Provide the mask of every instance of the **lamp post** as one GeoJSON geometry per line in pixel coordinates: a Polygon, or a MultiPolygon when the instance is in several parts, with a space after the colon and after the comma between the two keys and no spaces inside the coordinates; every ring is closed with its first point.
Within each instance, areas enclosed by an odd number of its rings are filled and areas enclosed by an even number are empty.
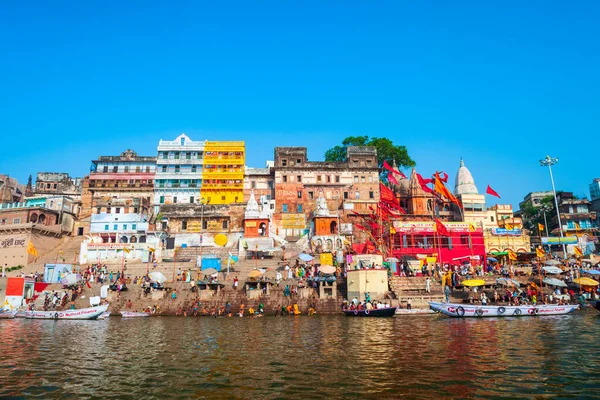
{"type": "Polygon", "coordinates": [[[543,167],[547,166],[549,169],[553,191],[559,226],[559,230],[563,249],[563,254],[565,261],[567,258],[566,247],[563,240],[564,239],[562,223],[559,208],[555,187],[551,166],[558,162],[558,158],[553,158],[548,155],[544,159],[540,160],[540,165],[543,167]]]}
{"type": "MultiPolygon", "coordinates": [[[[543,213],[545,230],[547,233],[547,230],[549,226],[547,222],[547,220],[546,213],[550,211],[552,207],[547,204],[541,204],[539,208],[542,212],[543,213]]],[[[543,245],[541,242],[541,232],[540,235],[540,244],[542,247],[543,249],[543,245]]]]}

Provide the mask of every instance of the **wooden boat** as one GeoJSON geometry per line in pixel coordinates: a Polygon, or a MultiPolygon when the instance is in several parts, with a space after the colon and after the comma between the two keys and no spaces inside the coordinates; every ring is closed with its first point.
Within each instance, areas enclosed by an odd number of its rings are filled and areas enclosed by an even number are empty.
{"type": "Polygon", "coordinates": [[[120,311],[121,316],[125,318],[147,317],[150,317],[152,314],[149,312],[144,312],[126,311],[120,311]]]}
{"type": "Polygon", "coordinates": [[[72,309],[60,311],[25,311],[25,318],[32,319],[66,319],[70,320],[91,319],[96,319],[108,309],[108,305],[104,305],[100,306],[80,309],[72,309]]]}
{"type": "Polygon", "coordinates": [[[396,312],[396,307],[388,307],[386,308],[376,308],[369,310],[349,310],[351,309],[342,310],[346,316],[361,317],[393,317],[396,312]]]}
{"type": "Polygon", "coordinates": [[[411,315],[435,315],[436,313],[437,312],[431,309],[404,309],[398,308],[395,314],[398,315],[404,315],[402,316],[411,315]]]}
{"type": "Polygon", "coordinates": [[[0,310],[0,319],[14,319],[17,312],[16,310],[0,310]]]}
{"type": "Polygon", "coordinates": [[[485,306],[469,304],[462,304],[444,303],[430,302],[429,304],[431,309],[444,315],[457,318],[466,317],[510,317],[533,316],[558,315],[563,315],[568,314],[578,309],[578,305],[544,305],[496,306],[485,306]]]}

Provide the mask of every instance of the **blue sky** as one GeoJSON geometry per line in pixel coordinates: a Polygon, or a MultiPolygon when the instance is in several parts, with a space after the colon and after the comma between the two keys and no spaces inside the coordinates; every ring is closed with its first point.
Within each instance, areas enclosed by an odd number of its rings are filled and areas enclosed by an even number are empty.
{"type": "Polygon", "coordinates": [[[465,2],[404,2],[324,1],[190,2],[62,2],[0,3],[0,130],[3,144],[0,148],[0,171],[24,181],[39,171],[57,171],[83,177],[89,171],[90,161],[100,155],[115,155],[130,147],[142,155],[155,155],[158,139],[172,139],[184,131],[194,139],[246,140],[249,166],[263,166],[276,146],[308,146],[309,159],[321,160],[325,151],[350,135],[384,136],[407,146],[421,173],[427,176],[437,169],[449,172],[452,182],[462,156],[482,192],[488,183],[514,206],[529,191],[550,189],[549,171],[537,162],[547,154],[561,158],[554,170],[557,188],[589,196],[588,184],[600,174],[596,153],[600,111],[600,3],[591,1],[465,2]]]}

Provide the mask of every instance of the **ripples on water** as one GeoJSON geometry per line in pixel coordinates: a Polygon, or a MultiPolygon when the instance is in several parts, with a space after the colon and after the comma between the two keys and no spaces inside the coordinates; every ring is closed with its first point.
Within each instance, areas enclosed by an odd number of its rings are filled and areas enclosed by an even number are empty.
{"type": "Polygon", "coordinates": [[[546,397],[598,398],[600,386],[600,317],[590,311],[562,317],[486,319],[482,320],[435,317],[398,317],[391,319],[366,319],[329,316],[249,319],[179,318],[168,317],[128,320],[117,318],[101,321],[66,321],[0,320],[0,396],[52,398],[351,398],[540,398],[546,397]]]}

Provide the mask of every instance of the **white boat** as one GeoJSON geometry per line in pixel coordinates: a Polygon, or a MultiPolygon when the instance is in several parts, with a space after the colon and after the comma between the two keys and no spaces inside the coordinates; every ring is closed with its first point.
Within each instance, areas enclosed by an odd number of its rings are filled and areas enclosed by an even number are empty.
{"type": "Polygon", "coordinates": [[[96,319],[108,309],[108,305],[104,305],[100,306],[80,309],[72,309],[60,311],[25,311],[25,318],[32,319],[67,319],[71,320],[88,319],[96,319]]]}
{"type": "Polygon", "coordinates": [[[431,302],[429,304],[432,310],[450,317],[460,318],[463,317],[509,317],[532,316],[559,315],[563,315],[568,314],[578,309],[578,305],[544,305],[496,306],[485,306],[469,304],[459,304],[431,302]]]}
{"type": "Polygon", "coordinates": [[[120,311],[121,316],[125,318],[145,317],[150,317],[152,313],[148,312],[144,312],[126,311],[120,311]]]}
{"type": "Polygon", "coordinates": [[[435,315],[436,313],[434,310],[430,309],[402,309],[398,308],[395,313],[395,315],[404,315],[402,316],[409,315],[435,315]]]}
{"type": "Polygon", "coordinates": [[[97,318],[100,319],[105,319],[109,317],[110,317],[111,313],[112,312],[107,311],[103,313],[97,318]]]}
{"type": "Polygon", "coordinates": [[[17,312],[16,310],[0,310],[0,319],[14,319],[17,312]]]}

